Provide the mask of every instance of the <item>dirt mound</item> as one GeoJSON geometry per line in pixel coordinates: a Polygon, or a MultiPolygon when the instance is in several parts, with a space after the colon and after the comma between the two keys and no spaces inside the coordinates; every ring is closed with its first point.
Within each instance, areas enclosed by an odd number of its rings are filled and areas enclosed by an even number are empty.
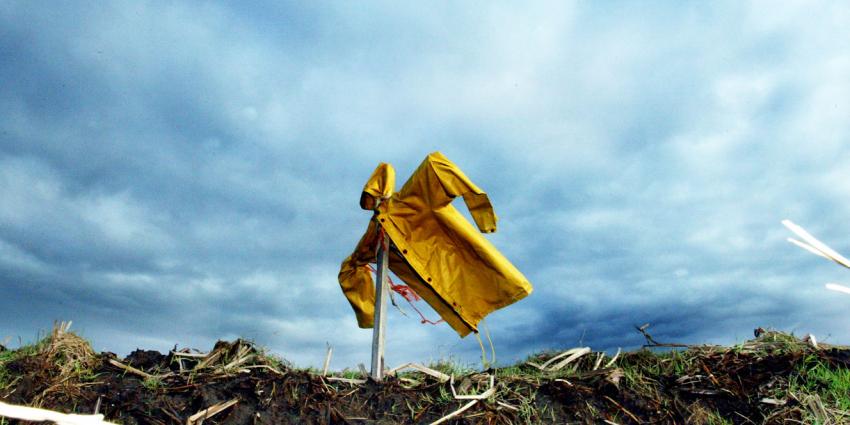
{"type": "Polygon", "coordinates": [[[126,424],[182,424],[199,422],[237,424],[364,424],[433,423],[465,406],[466,410],[442,423],[458,424],[577,423],[703,423],[784,423],[788,421],[845,423],[850,402],[839,386],[850,385],[850,349],[818,346],[772,331],[737,347],[696,346],[660,352],[645,349],[613,357],[583,349],[538,354],[522,364],[480,372],[458,370],[456,365],[439,365],[434,367],[455,376],[452,382],[414,370],[395,374],[382,383],[374,383],[351,371],[323,376],[307,370],[299,370],[263,352],[248,341],[218,342],[209,353],[177,349],[166,354],[138,349],[122,360],[110,353],[95,354],[79,337],[67,332],[55,333],[35,346],[0,354],[0,400],[15,404],[35,405],[64,412],[93,413],[96,408],[109,420],[126,424]],[[483,393],[480,402],[462,395],[483,393]]]}
{"type": "Polygon", "coordinates": [[[146,370],[150,370],[155,369],[163,365],[167,365],[166,358],[168,357],[157,351],[137,349],[131,353],[124,359],[124,363],[135,368],[146,370]]]}

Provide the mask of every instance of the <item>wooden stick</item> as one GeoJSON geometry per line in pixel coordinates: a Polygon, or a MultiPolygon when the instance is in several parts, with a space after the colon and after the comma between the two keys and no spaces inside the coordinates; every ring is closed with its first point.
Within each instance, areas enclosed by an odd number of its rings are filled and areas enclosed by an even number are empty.
{"type": "Polygon", "coordinates": [[[154,376],[150,374],[138,369],[128,365],[126,365],[113,359],[109,359],[109,363],[128,372],[132,373],[147,379],[154,378],[154,376]]]}
{"type": "Polygon", "coordinates": [[[366,382],[366,380],[360,379],[353,379],[338,377],[327,377],[326,380],[331,381],[341,382],[358,385],[366,382]]]}
{"type": "Polygon", "coordinates": [[[427,374],[436,378],[441,382],[445,382],[450,380],[450,376],[438,371],[416,363],[406,363],[388,371],[385,375],[392,376],[396,375],[399,371],[410,368],[421,372],[427,374]]]}
{"type": "Polygon", "coordinates": [[[223,367],[224,370],[229,370],[234,368],[244,363],[253,358],[253,355],[248,355],[248,356],[240,358],[238,358],[232,362],[228,364],[223,367]]]}
{"type": "Polygon", "coordinates": [[[451,375],[450,380],[450,387],[454,398],[460,400],[479,400],[486,399],[495,394],[496,389],[494,385],[495,381],[495,375],[489,375],[489,388],[481,394],[475,395],[458,395],[455,389],[454,384],[454,375],[451,375]]]}
{"type": "Polygon", "coordinates": [[[641,422],[637,417],[624,407],[618,403],[613,399],[610,397],[606,395],[604,397],[620,409],[625,413],[633,420],[637,423],[641,423],[641,422]]]}
{"type": "Polygon", "coordinates": [[[377,259],[377,272],[375,296],[375,308],[372,351],[371,374],[372,379],[378,382],[382,381],[384,373],[384,352],[385,332],[386,310],[386,300],[388,297],[388,256],[389,240],[386,234],[379,228],[379,235],[377,259]]]}
{"type": "Polygon", "coordinates": [[[437,425],[447,421],[452,418],[459,415],[470,408],[476,404],[480,400],[472,400],[464,406],[453,412],[431,423],[430,425],[437,425]]]}
{"type": "Polygon", "coordinates": [[[237,397],[226,402],[219,403],[212,406],[206,409],[200,411],[191,416],[187,420],[187,425],[201,425],[205,419],[207,419],[236,404],[239,401],[237,397]]]}
{"type": "Polygon", "coordinates": [[[598,352],[597,358],[594,364],[594,366],[592,370],[597,370],[600,366],[604,356],[604,353],[600,352],[599,354],[598,352]]]}
{"type": "Polygon", "coordinates": [[[333,348],[328,344],[327,345],[327,351],[323,369],[322,376],[326,376],[328,372],[329,366],[331,360],[333,348]]]}
{"type": "Polygon", "coordinates": [[[496,403],[501,406],[509,409],[514,411],[518,411],[521,410],[517,407],[507,403],[501,401],[497,401],[496,403]]]}
{"type": "Polygon", "coordinates": [[[198,358],[203,358],[207,357],[209,353],[194,353],[188,352],[170,351],[173,356],[183,357],[198,358]]]}
{"type": "Polygon", "coordinates": [[[612,366],[614,364],[621,352],[621,348],[618,348],[618,349],[615,355],[610,361],[605,364],[604,368],[608,368],[612,366]]]}
{"type": "Polygon", "coordinates": [[[271,366],[267,365],[251,365],[243,368],[243,370],[258,369],[266,369],[271,371],[279,375],[285,375],[283,372],[271,366]]]}
{"type": "Polygon", "coordinates": [[[573,353],[564,360],[550,367],[550,370],[554,371],[562,369],[565,366],[575,360],[587,354],[591,353],[591,349],[588,347],[584,347],[573,353]]]}
{"type": "Polygon", "coordinates": [[[565,351],[553,357],[541,365],[535,365],[542,370],[547,368],[551,364],[560,359],[567,356],[570,356],[581,351],[583,355],[591,351],[589,347],[584,347],[578,348],[573,348],[565,351]]]}
{"type": "Polygon", "coordinates": [[[194,369],[197,370],[207,367],[217,361],[221,355],[221,350],[217,351],[214,351],[210,353],[197,364],[194,369]]]}

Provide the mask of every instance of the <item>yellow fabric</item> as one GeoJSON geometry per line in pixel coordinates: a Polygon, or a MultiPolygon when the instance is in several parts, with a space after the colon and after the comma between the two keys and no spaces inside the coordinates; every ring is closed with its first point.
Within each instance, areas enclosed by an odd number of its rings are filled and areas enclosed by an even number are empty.
{"type": "Polygon", "coordinates": [[[364,209],[371,210],[375,208],[379,200],[384,200],[390,197],[395,185],[395,172],[393,168],[390,164],[380,163],[372,174],[364,187],[361,197],[360,205],[364,209]]]}
{"type": "MultiPolygon", "coordinates": [[[[455,197],[462,196],[479,230],[486,233],[495,232],[497,219],[486,193],[472,183],[460,169],[438,151],[428,156],[399,191],[377,205],[374,216],[354,252],[343,262],[339,275],[339,283],[355,312],[360,328],[372,328],[374,319],[375,286],[368,264],[376,262],[376,247],[380,225],[393,242],[388,267],[418,294],[462,337],[477,331],[477,325],[486,315],[521,299],[531,293],[533,287],[522,274],[450,204],[455,197]]],[[[378,198],[391,194],[394,172],[389,164],[380,164],[364,188],[363,198],[378,198]]]]}

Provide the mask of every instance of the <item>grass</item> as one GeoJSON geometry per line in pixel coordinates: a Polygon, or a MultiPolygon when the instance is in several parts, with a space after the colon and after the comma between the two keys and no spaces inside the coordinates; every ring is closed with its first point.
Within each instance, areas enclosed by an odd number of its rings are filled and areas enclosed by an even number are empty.
{"type": "MultiPolygon", "coordinates": [[[[729,389],[740,388],[729,383],[729,372],[762,364],[761,359],[772,356],[783,376],[770,381],[769,390],[754,389],[743,397],[743,403],[768,397],[787,404],[777,404],[776,411],[785,410],[783,418],[801,419],[805,423],[833,424],[846,423],[850,410],[850,370],[830,364],[824,352],[816,350],[791,335],[769,332],[758,339],[730,347],[704,346],[659,351],[644,349],[623,354],[606,369],[609,358],[593,352],[556,371],[538,369],[527,362],[542,364],[560,353],[551,351],[529,356],[526,361],[493,369],[496,376],[496,395],[480,403],[491,405],[490,413],[500,411],[517,424],[555,423],[582,411],[580,418],[605,417],[615,422],[632,422],[632,415],[662,417],[661,412],[676,411],[676,419],[696,424],[721,425],[732,423],[729,410],[721,411],[716,397],[696,397],[684,402],[674,394],[686,394],[690,389],[707,390],[724,390],[723,394],[735,396],[729,389]],[[616,390],[605,381],[613,371],[617,373],[616,390]],[[497,402],[504,402],[508,407],[498,408],[497,402]],[[686,384],[677,383],[679,378],[685,378],[686,384]]],[[[33,344],[10,350],[0,351],[0,397],[14,389],[18,378],[6,366],[13,362],[30,356],[49,372],[47,385],[56,395],[76,391],[85,383],[97,379],[100,363],[87,341],[61,328],[33,344]]],[[[414,418],[422,412],[454,410],[458,404],[448,385],[415,371],[399,373],[397,386],[417,394],[414,398],[392,398],[384,408],[395,418],[414,418]]],[[[212,376],[222,379],[249,365],[261,364],[283,371],[292,370],[306,372],[318,380],[319,369],[294,369],[290,363],[246,341],[218,345],[216,360],[203,368],[185,372],[199,375],[201,385],[212,376]]],[[[431,368],[456,377],[455,387],[460,394],[479,394],[488,386],[480,373],[473,366],[448,358],[427,364],[431,368]]],[[[296,404],[310,396],[311,386],[296,386],[288,389],[287,399],[296,404]]],[[[160,391],[172,381],[154,377],[143,380],[142,384],[148,391],[160,391]]],[[[347,397],[356,397],[357,386],[348,385],[332,386],[323,386],[332,391],[346,391],[347,397]]],[[[331,374],[354,379],[361,379],[361,371],[345,369],[331,374]]],[[[50,405],[51,394],[47,392],[31,403],[50,405]]]]}
{"type": "Polygon", "coordinates": [[[539,423],[539,417],[545,415],[544,411],[539,412],[539,416],[535,405],[535,401],[537,394],[535,390],[527,397],[523,397],[520,401],[518,416],[522,423],[528,424],[539,423]]]}
{"type": "Polygon", "coordinates": [[[435,362],[429,362],[426,366],[430,368],[449,375],[461,376],[472,373],[476,371],[473,367],[467,364],[463,364],[452,358],[442,359],[435,362]]]}
{"type": "Polygon", "coordinates": [[[56,324],[51,334],[39,339],[33,344],[25,345],[15,350],[5,350],[0,353],[0,396],[7,397],[11,392],[15,383],[22,376],[12,376],[8,368],[10,363],[26,359],[31,359],[43,373],[41,379],[45,380],[47,388],[38,396],[32,400],[32,405],[38,407],[49,397],[56,393],[63,393],[67,395],[77,394],[78,385],[88,382],[94,381],[98,375],[95,370],[99,363],[99,359],[91,347],[90,343],[73,332],[69,332],[70,322],[62,322],[56,324]]]}
{"type": "Polygon", "coordinates": [[[36,355],[43,350],[47,343],[45,338],[40,338],[36,343],[24,345],[14,350],[8,349],[0,352],[0,397],[20,378],[12,375],[6,366],[13,362],[23,358],[36,355]]]}
{"type": "Polygon", "coordinates": [[[17,357],[17,350],[5,350],[0,352],[0,394],[3,394],[8,387],[12,385],[13,377],[8,370],[6,365],[12,361],[17,357]]]}
{"type": "MultiPolygon", "coordinates": [[[[348,369],[347,368],[340,372],[341,377],[348,379],[361,379],[363,378],[362,373],[358,370],[356,370],[348,369]]],[[[318,372],[320,371],[316,370],[316,374],[320,373],[318,372]]]]}
{"type": "Polygon", "coordinates": [[[287,360],[277,355],[270,352],[264,347],[258,347],[256,355],[257,361],[259,363],[268,365],[280,371],[293,368],[293,365],[287,360]]]}
{"type": "Polygon", "coordinates": [[[817,396],[826,408],[847,412],[850,412],[850,369],[843,367],[832,367],[813,355],[805,356],[803,361],[797,368],[789,383],[788,392],[799,398],[817,396]]]}
{"type": "Polygon", "coordinates": [[[150,391],[156,391],[162,388],[163,384],[162,379],[156,376],[152,376],[144,379],[142,382],[143,386],[150,391]]]}
{"type": "Polygon", "coordinates": [[[694,403],[691,408],[691,414],[686,423],[701,425],[731,425],[734,423],[730,420],[722,417],[719,413],[708,408],[699,403],[694,403]]]}

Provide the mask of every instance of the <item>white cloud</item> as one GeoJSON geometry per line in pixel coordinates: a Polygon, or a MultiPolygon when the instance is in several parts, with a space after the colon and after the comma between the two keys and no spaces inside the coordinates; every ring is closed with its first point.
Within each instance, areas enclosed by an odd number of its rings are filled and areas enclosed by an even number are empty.
{"type": "Polygon", "coordinates": [[[126,193],[120,193],[113,195],[96,197],[77,201],[82,219],[99,229],[107,239],[125,245],[139,246],[166,250],[171,243],[168,236],[161,231],[155,224],[151,223],[151,219],[157,220],[157,214],[141,206],[126,193]]]}
{"type": "Polygon", "coordinates": [[[50,270],[50,265],[40,260],[34,256],[5,241],[0,240],[0,264],[5,268],[29,272],[42,273],[50,270]]]}

